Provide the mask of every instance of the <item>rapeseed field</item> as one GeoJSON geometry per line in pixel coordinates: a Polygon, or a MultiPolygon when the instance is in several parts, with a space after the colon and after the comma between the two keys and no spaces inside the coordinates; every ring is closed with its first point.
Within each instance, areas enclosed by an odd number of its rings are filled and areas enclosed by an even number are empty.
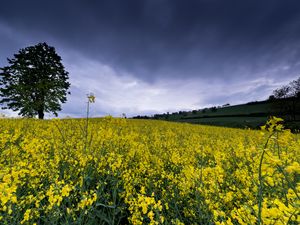
{"type": "Polygon", "coordinates": [[[283,128],[278,118],[274,118],[260,131],[224,128],[146,120],[130,120],[107,117],[100,119],[90,119],[87,125],[84,119],[58,119],[42,121],[27,119],[0,119],[0,224],[152,224],[228,224],[300,224],[300,137],[283,128]]]}

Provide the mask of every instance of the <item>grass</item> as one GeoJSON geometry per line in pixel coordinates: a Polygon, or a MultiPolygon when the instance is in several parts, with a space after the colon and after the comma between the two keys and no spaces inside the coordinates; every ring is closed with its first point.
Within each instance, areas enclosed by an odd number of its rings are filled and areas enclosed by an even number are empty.
{"type": "Polygon", "coordinates": [[[270,116],[278,116],[284,118],[286,122],[285,126],[293,130],[300,130],[300,106],[299,102],[296,102],[296,118],[292,118],[288,109],[293,103],[291,99],[285,99],[281,100],[278,100],[274,102],[268,101],[252,102],[238,105],[223,107],[208,108],[186,112],[179,112],[168,114],[163,114],[157,115],[153,118],[159,119],[178,122],[184,122],[196,124],[201,124],[219,126],[238,128],[258,128],[266,122],[270,116]]]}
{"type": "Polygon", "coordinates": [[[210,117],[206,118],[188,119],[182,119],[177,121],[180,122],[185,122],[197,124],[213,125],[218,126],[230,127],[243,128],[247,127],[252,128],[256,128],[262,125],[267,121],[267,117],[266,116],[264,117],[210,117]]]}

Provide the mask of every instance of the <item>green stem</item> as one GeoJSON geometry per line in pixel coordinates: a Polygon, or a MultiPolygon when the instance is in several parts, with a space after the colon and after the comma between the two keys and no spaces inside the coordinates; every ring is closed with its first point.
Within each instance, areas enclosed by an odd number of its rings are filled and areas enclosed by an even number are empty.
{"type": "Polygon", "coordinates": [[[273,134],[271,134],[268,138],[264,146],[260,159],[258,175],[259,175],[259,185],[258,202],[258,214],[257,223],[258,225],[262,224],[262,220],[261,215],[262,211],[263,193],[263,183],[262,170],[262,166],[265,153],[266,149],[268,145],[268,143],[270,139],[273,134]]]}
{"type": "Polygon", "coordinates": [[[86,123],[85,138],[85,151],[87,147],[88,132],[88,127],[89,113],[89,100],[88,98],[87,106],[87,110],[86,123]]]}
{"type": "Polygon", "coordinates": [[[265,148],[262,153],[260,158],[259,171],[259,185],[258,202],[258,217],[257,219],[258,225],[260,225],[262,221],[261,216],[262,209],[263,193],[263,186],[262,169],[262,165],[265,152],[265,148]]]}

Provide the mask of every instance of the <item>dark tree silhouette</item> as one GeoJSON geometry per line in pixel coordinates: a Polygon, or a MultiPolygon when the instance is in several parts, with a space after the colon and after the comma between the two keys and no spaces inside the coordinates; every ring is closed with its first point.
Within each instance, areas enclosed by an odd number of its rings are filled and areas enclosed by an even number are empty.
{"type": "Polygon", "coordinates": [[[299,116],[300,112],[299,110],[300,106],[300,76],[298,79],[291,82],[290,83],[291,94],[292,106],[292,112],[293,120],[296,120],[296,115],[298,114],[299,116]]]}
{"type": "Polygon", "coordinates": [[[290,116],[290,120],[296,120],[300,113],[299,111],[300,105],[300,77],[296,80],[294,80],[287,85],[285,85],[273,91],[273,98],[271,99],[273,104],[272,107],[275,109],[279,110],[280,114],[284,115],[288,115],[290,116]]]}
{"type": "Polygon", "coordinates": [[[300,97],[300,76],[298,79],[291,82],[290,83],[291,90],[292,94],[292,96],[299,99],[300,97]]]}
{"type": "Polygon", "coordinates": [[[49,46],[45,43],[39,43],[39,44],[21,49],[15,54],[13,59],[7,59],[10,66],[6,66],[0,69],[0,101],[3,105],[2,109],[11,109],[14,111],[19,111],[19,115],[30,117],[38,115],[39,120],[44,118],[44,112],[50,112],[57,116],[57,111],[61,111],[61,103],[65,103],[67,99],[66,95],[71,93],[67,91],[70,86],[68,79],[68,73],[61,62],[61,57],[56,52],[54,47],[49,46]]]}
{"type": "Polygon", "coordinates": [[[291,89],[291,87],[286,85],[283,86],[273,91],[273,93],[275,97],[276,98],[278,99],[290,97],[289,96],[291,89]]]}

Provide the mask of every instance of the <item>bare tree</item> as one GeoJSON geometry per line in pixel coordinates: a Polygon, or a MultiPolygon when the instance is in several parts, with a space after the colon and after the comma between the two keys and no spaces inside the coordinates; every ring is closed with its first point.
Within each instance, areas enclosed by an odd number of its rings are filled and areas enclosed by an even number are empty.
{"type": "Polygon", "coordinates": [[[290,87],[292,94],[292,96],[296,98],[300,98],[300,76],[298,79],[291,82],[290,83],[290,87]]]}
{"type": "Polygon", "coordinates": [[[279,107],[280,113],[283,115],[289,115],[291,119],[292,120],[296,120],[297,113],[298,114],[300,114],[298,111],[300,107],[300,76],[299,78],[289,83],[289,85],[285,85],[273,91],[273,95],[274,97],[273,101],[275,107],[279,107]]]}
{"type": "Polygon", "coordinates": [[[287,85],[285,85],[273,91],[273,96],[274,94],[275,98],[280,99],[289,97],[291,91],[291,87],[287,85]]]}

